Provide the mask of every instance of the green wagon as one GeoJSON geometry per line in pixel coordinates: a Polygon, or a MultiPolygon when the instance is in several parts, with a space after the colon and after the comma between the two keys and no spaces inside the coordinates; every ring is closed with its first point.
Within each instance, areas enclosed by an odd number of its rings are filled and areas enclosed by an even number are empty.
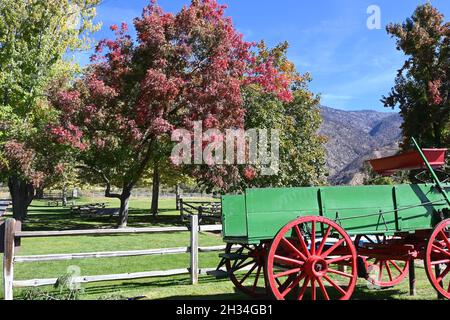
{"type": "Polygon", "coordinates": [[[222,196],[222,207],[223,239],[228,245],[222,257],[230,278],[239,290],[256,297],[271,295],[280,300],[287,299],[350,299],[359,276],[376,286],[388,288],[399,283],[407,276],[409,263],[416,259],[422,259],[429,279],[434,288],[446,298],[450,298],[450,278],[446,278],[450,271],[450,202],[447,195],[450,184],[441,181],[434,170],[445,163],[445,150],[421,150],[416,143],[417,152],[380,160],[373,163],[379,173],[388,174],[396,170],[425,168],[433,179],[432,183],[376,186],[320,187],[275,189],[249,189],[242,195],[222,196]]]}

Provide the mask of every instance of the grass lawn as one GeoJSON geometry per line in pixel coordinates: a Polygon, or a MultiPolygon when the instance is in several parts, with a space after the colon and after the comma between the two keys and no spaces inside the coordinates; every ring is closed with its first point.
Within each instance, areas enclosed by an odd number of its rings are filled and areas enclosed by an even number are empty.
{"type": "MultiPolygon", "coordinates": [[[[188,275],[170,277],[82,284],[84,291],[80,299],[101,299],[123,297],[131,298],[144,295],[150,299],[229,299],[240,300],[248,298],[235,290],[231,281],[224,279],[219,280],[209,276],[201,276],[198,286],[190,286],[188,275]]],[[[96,275],[186,268],[189,264],[189,256],[185,254],[160,256],[89,259],[67,261],[28,263],[16,263],[15,268],[15,280],[59,277],[75,267],[80,271],[81,275],[96,275]]],[[[23,239],[19,255],[92,252],[104,251],[135,250],[157,248],[167,248],[189,246],[189,233],[174,233],[172,234],[158,234],[45,238],[23,239]]],[[[47,203],[43,201],[35,201],[30,209],[29,218],[23,230],[50,230],[108,228],[115,227],[115,220],[108,217],[94,218],[82,218],[71,215],[69,209],[47,207],[47,203]]],[[[418,266],[416,271],[418,296],[414,297],[408,295],[408,280],[397,287],[384,290],[369,289],[366,281],[360,280],[353,296],[354,299],[436,299],[436,293],[427,280],[424,270],[418,266]]],[[[161,214],[157,218],[149,215],[150,201],[146,199],[132,199],[129,223],[129,227],[164,226],[181,225],[179,214],[175,209],[175,200],[161,199],[160,204],[161,214]]],[[[200,268],[216,267],[219,261],[218,253],[200,253],[200,268]]],[[[203,233],[200,237],[200,246],[211,246],[224,244],[219,234],[203,233]]],[[[110,199],[97,199],[82,199],[78,203],[106,202],[111,207],[118,207],[118,201],[110,199]]],[[[20,299],[25,289],[15,289],[15,299],[20,299]]],[[[4,296],[1,290],[0,297],[4,296]]]]}

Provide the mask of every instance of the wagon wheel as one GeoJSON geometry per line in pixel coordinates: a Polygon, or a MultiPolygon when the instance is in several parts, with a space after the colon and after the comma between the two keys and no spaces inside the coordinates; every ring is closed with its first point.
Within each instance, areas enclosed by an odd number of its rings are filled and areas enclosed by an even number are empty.
{"type": "MultiPolygon", "coordinates": [[[[365,261],[367,272],[366,280],[375,285],[384,288],[396,286],[403,281],[408,274],[409,261],[405,261],[385,259],[379,259],[368,257],[366,257],[365,261]]],[[[386,244],[389,238],[384,235],[382,236],[376,235],[373,237],[366,235],[358,235],[355,239],[355,245],[358,252],[363,245],[363,241],[366,241],[367,243],[376,245],[381,244],[386,244]]]]}
{"type": "Polygon", "coordinates": [[[317,216],[300,218],[288,224],[280,230],[272,242],[267,259],[267,275],[270,288],[273,294],[278,300],[293,299],[302,300],[309,297],[313,300],[322,299],[326,300],[337,299],[345,300],[350,298],[354,290],[357,279],[357,255],[353,242],[346,232],[336,223],[326,218],[317,216]],[[346,271],[339,270],[339,265],[344,264],[348,266],[346,271]]]}
{"type": "Polygon", "coordinates": [[[427,245],[425,256],[425,269],[429,280],[435,289],[446,298],[450,300],[450,278],[446,276],[450,273],[450,218],[440,223],[435,229],[431,235],[427,245]],[[434,272],[437,267],[440,271],[438,275],[434,272]]]}
{"type": "Polygon", "coordinates": [[[267,248],[266,244],[253,245],[239,244],[237,245],[227,244],[224,258],[226,259],[225,266],[230,279],[238,290],[252,297],[259,298],[267,296],[266,282],[265,261],[267,253],[267,248]]]}

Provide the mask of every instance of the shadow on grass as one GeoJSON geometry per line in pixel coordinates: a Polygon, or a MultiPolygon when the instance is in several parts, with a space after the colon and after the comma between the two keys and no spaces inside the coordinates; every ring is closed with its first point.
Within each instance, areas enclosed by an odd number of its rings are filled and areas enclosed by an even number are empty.
{"type": "MultiPolygon", "coordinates": [[[[256,299],[248,296],[242,293],[235,289],[234,293],[221,294],[217,295],[181,295],[173,296],[155,300],[251,300],[274,300],[271,296],[262,299],[260,298],[256,299]]],[[[395,300],[402,291],[395,289],[373,290],[368,290],[357,288],[353,294],[351,300],[395,300]]],[[[305,292],[305,298],[309,297],[309,292],[305,292]]]]}
{"type": "MultiPolygon", "coordinates": [[[[117,217],[104,216],[92,217],[76,215],[71,214],[70,209],[66,208],[50,208],[46,207],[46,212],[34,206],[29,211],[28,217],[24,224],[24,230],[31,231],[47,231],[70,230],[76,230],[114,228],[117,226],[117,217]]],[[[133,227],[171,226],[183,226],[184,224],[181,220],[179,215],[171,215],[167,213],[175,211],[170,209],[160,209],[161,214],[155,217],[150,214],[149,210],[139,209],[130,209],[129,213],[128,226],[133,227]]]]}
{"type": "MultiPolygon", "coordinates": [[[[183,291],[182,286],[190,286],[190,280],[187,278],[163,278],[156,280],[148,280],[124,282],[120,284],[98,285],[85,288],[85,295],[106,296],[112,292],[118,292],[130,298],[132,293],[127,291],[137,290],[137,294],[144,292],[150,292],[159,290],[165,288],[175,287],[173,291],[178,292],[183,291]]],[[[153,299],[156,300],[251,300],[256,300],[235,289],[234,292],[208,294],[208,288],[220,286],[231,280],[225,279],[217,279],[206,277],[200,278],[197,287],[199,292],[205,291],[205,294],[190,294],[182,295],[176,294],[167,297],[153,299]]],[[[361,284],[356,287],[351,300],[395,300],[401,295],[406,293],[400,289],[394,288],[382,289],[378,290],[374,289],[370,289],[361,284]]],[[[258,297],[258,300],[273,300],[271,296],[262,299],[258,297]]],[[[306,292],[305,297],[309,297],[309,292],[306,292]]]]}

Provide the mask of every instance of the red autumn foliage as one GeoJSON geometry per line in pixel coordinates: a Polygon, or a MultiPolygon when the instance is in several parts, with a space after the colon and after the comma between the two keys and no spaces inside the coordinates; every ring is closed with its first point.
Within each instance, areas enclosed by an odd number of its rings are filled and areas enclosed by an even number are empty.
{"type": "Polygon", "coordinates": [[[437,80],[433,81],[430,81],[428,85],[429,89],[428,92],[430,99],[431,103],[435,105],[441,105],[443,101],[440,90],[442,85],[442,84],[441,80],[437,80]]]}
{"type": "Polygon", "coordinates": [[[38,188],[42,185],[46,176],[44,172],[37,170],[32,166],[33,160],[35,157],[35,151],[31,149],[26,147],[25,144],[19,142],[15,140],[12,140],[5,143],[3,147],[4,154],[9,159],[9,164],[15,171],[20,173],[27,177],[34,187],[38,188]]]}
{"type": "MultiPolygon", "coordinates": [[[[127,33],[128,28],[126,24],[111,26],[116,36],[113,40],[102,40],[98,45],[88,73],[70,90],[59,94],[54,101],[55,106],[61,111],[60,126],[51,130],[57,140],[74,146],[96,156],[87,157],[90,166],[115,168],[127,171],[118,173],[123,185],[134,186],[148,161],[158,150],[158,141],[177,128],[192,129],[195,121],[203,121],[204,128],[244,128],[245,111],[241,95],[243,86],[256,85],[266,92],[275,94],[284,101],[292,100],[289,77],[279,70],[270,59],[259,61],[255,56],[255,44],[243,40],[243,36],[236,31],[230,18],[224,16],[225,7],[214,0],[194,0],[190,6],[185,7],[177,14],[166,13],[153,0],[143,11],[142,16],[134,20],[137,37],[136,44],[127,33]]],[[[203,173],[221,187],[226,187],[225,176],[239,176],[236,168],[216,168],[214,172],[203,173]]]]}

